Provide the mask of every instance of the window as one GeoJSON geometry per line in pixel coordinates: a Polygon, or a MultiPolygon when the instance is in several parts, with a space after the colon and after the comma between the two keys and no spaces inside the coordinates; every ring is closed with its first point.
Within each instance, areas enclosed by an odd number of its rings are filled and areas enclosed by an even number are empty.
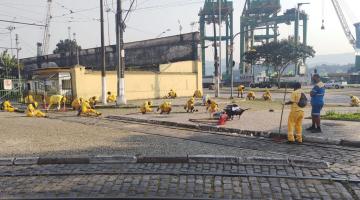
{"type": "Polygon", "coordinates": [[[71,88],[71,80],[62,80],[62,89],[65,90],[70,90],[71,88]]]}

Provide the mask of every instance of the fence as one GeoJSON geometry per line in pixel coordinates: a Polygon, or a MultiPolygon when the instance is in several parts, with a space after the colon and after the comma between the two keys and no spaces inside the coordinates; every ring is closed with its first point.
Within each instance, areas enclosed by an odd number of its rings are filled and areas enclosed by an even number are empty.
{"type": "Polygon", "coordinates": [[[4,77],[0,77],[0,100],[1,102],[5,100],[3,99],[9,99],[10,101],[17,102],[21,102],[22,100],[22,96],[24,88],[24,80],[20,80],[16,77],[10,76],[6,76],[4,77]],[[6,87],[5,82],[5,80],[8,84],[6,87]],[[10,86],[10,88],[7,88],[7,86],[10,86]],[[20,84],[21,81],[21,86],[20,84]]]}

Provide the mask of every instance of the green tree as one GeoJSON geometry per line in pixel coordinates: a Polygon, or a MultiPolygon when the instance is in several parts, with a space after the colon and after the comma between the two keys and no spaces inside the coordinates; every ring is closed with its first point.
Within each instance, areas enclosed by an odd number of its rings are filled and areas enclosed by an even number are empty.
{"type": "Polygon", "coordinates": [[[258,46],[254,47],[252,51],[245,53],[244,58],[245,62],[255,64],[253,63],[257,63],[272,67],[277,74],[277,78],[278,86],[280,86],[280,81],[283,74],[287,67],[291,64],[295,64],[296,61],[304,60],[310,57],[314,57],[315,53],[314,49],[310,46],[305,45],[300,43],[296,45],[293,41],[283,40],[279,42],[272,42],[258,46]]]}
{"type": "Polygon", "coordinates": [[[78,45],[76,41],[72,40],[66,39],[65,40],[61,40],[57,43],[56,48],[53,52],[54,54],[63,53],[72,52],[76,52],[76,51],[81,49],[81,46],[78,45]]]}
{"type": "Polygon", "coordinates": [[[4,76],[4,75],[8,76],[11,72],[12,70],[17,69],[17,58],[16,60],[15,56],[11,56],[7,51],[3,51],[0,55],[0,75],[4,76]]]}

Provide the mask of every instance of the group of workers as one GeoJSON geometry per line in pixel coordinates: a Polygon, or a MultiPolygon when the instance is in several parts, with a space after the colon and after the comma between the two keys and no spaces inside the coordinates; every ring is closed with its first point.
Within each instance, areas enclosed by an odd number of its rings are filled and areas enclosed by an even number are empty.
{"type": "MultiPolygon", "coordinates": [[[[26,116],[31,117],[46,117],[45,113],[44,113],[38,109],[38,103],[34,100],[33,96],[29,94],[25,98],[25,102],[27,105],[27,107],[25,111],[26,116]]],[[[18,108],[14,107],[9,100],[10,99],[5,99],[5,100],[2,104],[2,110],[6,111],[7,112],[15,112],[19,111],[20,112],[18,108]]]]}
{"type": "MultiPolygon", "coordinates": [[[[238,94],[238,98],[244,98],[245,86],[243,85],[239,85],[237,88],[238,94]]],[[[271,91],[267,89],[263,95],[262,94],[262,98],[266,101],[270,101],[272,100],[272,96],[270,92],[271,91]]],[[[246,99],[251,100],[255,100],[256,98],[255,92],[251,91],[249,91],[246,96],[246,99]]]]}

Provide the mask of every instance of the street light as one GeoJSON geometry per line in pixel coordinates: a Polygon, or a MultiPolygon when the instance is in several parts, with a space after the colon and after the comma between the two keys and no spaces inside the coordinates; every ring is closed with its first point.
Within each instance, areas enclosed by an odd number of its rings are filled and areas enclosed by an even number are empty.
{"type": "Polygon", "coordinates": [[[162,35],[172,30],[170,29],[166,29],[166,30],[162,32],[157,36],[155,37],[158,38],[162,36],[162,35]]]}
{"type": "MultiPolygon", "coordinates": [[[[305,3],[298,3],[297,6],[296,11],[295,28],[295,44],[297,47],[299,40],[299,28],[300,8],[302,5],[306,5],[311,4],[307,2],[305,3]]],[[[298,68],[298,60],[296,60],[295,63],[295,76],[298,75],[300,70],[298,68]]]]}

